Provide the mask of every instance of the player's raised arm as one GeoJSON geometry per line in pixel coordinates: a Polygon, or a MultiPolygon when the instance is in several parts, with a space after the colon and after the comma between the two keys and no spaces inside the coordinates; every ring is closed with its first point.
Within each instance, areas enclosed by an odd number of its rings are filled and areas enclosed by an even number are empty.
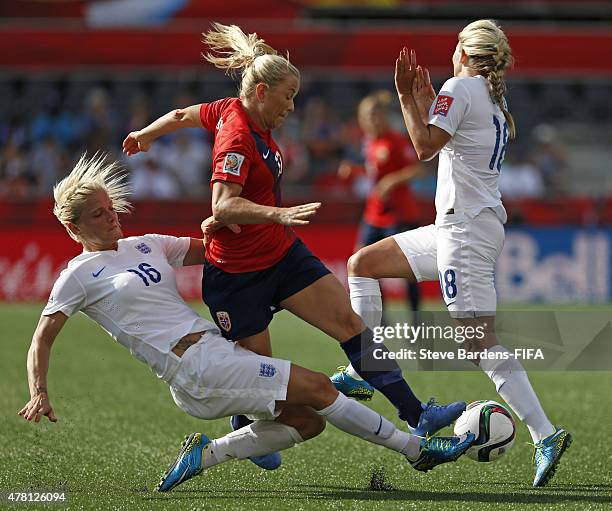
{"type": "Polygon", "coordinates": [[[144,128],[140,130],[129,133],[123,142],[123,151],[126,155],[131,156],[141,151],[145,152],[149,150],[151,143],[163,135],[182,128],[190,128],[203,127],[200,117],[200,104],[180,109],[174,109],[156,120],[144,128]]]}
{"type": "Polygon", "coordinates": [[[433,87],[428,69],[418,65],[416,71],[416,76],[413,84],[413,88],[412,92],[420,114],[424,124],[428,124],[429,118],[429,112],[432,105],[435,100],[437,95],[433,87]]]}
{"type": "Polygon", "coordinates": [[[27,359],[27,369],[30,394],[30,399],[18,413],[25,419],[29,421],[39,422],[43,416],[47,416],[50,422],[56,422],[57,420],[50,402],[47,387],[47,376],[49,365],[51,348],[54,341],[66,322],[68,318],[62,311],[49,315],[42,315],[33,336],[27,359]]]}

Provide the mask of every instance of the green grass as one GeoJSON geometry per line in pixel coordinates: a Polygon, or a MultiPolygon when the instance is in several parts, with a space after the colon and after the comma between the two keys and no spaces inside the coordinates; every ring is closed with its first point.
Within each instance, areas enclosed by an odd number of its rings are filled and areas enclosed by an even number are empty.
{"type": "MultiPolygon", "coordinates": [[[[29,424],[16,414],[28,398],[25,368],[26,353],[41,305],[3,305],[0,309],[1,339],[0,422],[0,491],[42,489],[67,491],[68,502],[57,509],[245,509],[296,510],[359,509],[453,510],[576,509],[610,509],[612,505],[612,448],[609,442],[611,372],[534,373],[529,376],[552,420],[571,430],[575,438],[550,486],[532,490],[531,450],[527,429],[521,426],[512,452],[494,464],[479,464],[464,458],[423,475],[411,469],[401,456],[342,433],[331,426],[317,438],[283,453],[283,466],[275,472],[263,472],[249,462],[229,462],[207,472],[165,496],[152,491],[166,467],[174,458],[185,433],[200,430],[213,437],[228,433],[228,419],[203,422],[185,414],[173,403],[166,385],[83,315],[70,320],[54,346],[49,377],[50,397],[60,422],[29,424]],[[395,491],[368,491],[372,471],[384,466],[386,480],[395,491]]],[[[284,312],[277,315],[271,327],[275,355],[329,373],[345,360],[340,348],[330,339],[284,312]]],[[[434,395],[441,401],[498,398],[490,381],[480,371],[448,373],[419,372],[406,375],[415,392],[424,399],[434,395]]],[[[393,408],[378,395],[371,405],[389,418],[396,417],[393,408]]]]}

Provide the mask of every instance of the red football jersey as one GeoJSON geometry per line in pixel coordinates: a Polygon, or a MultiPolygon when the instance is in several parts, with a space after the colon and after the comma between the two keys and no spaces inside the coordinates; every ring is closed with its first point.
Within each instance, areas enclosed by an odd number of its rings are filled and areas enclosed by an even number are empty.
{"type": "MultiPolygon", "coordinates": [[[[366,171],[373,179],[374,183],[378,183],[384,176],[408,166],[416,164],[418,159],[414,150],[406,136],[394,131],[390,131],[379,137],[367,139],[364,145],[364,151],[366,171]]],[[[414,202],[409,184],[403,183],[394,188],[384,203],[373,190],[367,199],[363,217],[365,222],[376,227],[387,227],[413,222],[418,216],[418,209],[414,202]]]]}
{"type": "MultiPolygon", "coordinates": [[[[200,115],[203,126],[212,132],[214,137],[212,159],[213,159],[211,185],[216,181],[223,181],[240,184],[243,188],[240,196],[260,205],[280,207],[281,203],[280,184],[283,168],[282,154],[272,138],[270,130],[262,131],[253,123],[238,98],[226,98],[210,103],[201,104],[200,115]]],[[[278,224],[252,224],[240,226],[242,232],[235,234],[225,227],[216,232],[207,248],[206,257],[211,263],[229,273],[237,273],[255,271],[271,267],[287,253],[296,236],[291,228],[278,224]]]]}

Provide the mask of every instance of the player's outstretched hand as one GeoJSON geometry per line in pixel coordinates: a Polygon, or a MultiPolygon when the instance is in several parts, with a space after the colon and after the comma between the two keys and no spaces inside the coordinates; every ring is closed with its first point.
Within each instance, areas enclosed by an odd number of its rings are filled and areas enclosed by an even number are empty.
{"type": "Polygon", "coordinates": [[[39,422],[43,416],[47,416],[48,420],[52,422],[57,422],[57,419],[50,404],[48,396],[45,392],[34,396],[26,404],[17,414],[29,421],[39,422]]]}
{"type": "Polygon", "coordinates": [[[400,52],[399,56],[396,61],[395,72],[395,83],[398,94],[401,95],[412,94],[413,88],[413,83],[416,77],[416,70],[417,66],[416,61],[416,53],[414,49],[409,51],[405,46],[400,52]]]}
{"type": "Polygon", "coordinates": [[[278,218],[277,223],[290,226],[301,225],[305,225],[309,224],[309,220],[317,211],[321,205],[320,201],[315,203],[310,203],[288,208],[278,208],[278,218]]]}
{"type": "Polygon", "coordinates": [[[425,124],[427,124],[429,111],[436,97],[436,93],[432,85],[428,69],[418,66],[416,67],[416,76],[413,85],[412,93],[422,118],[424,119],[425,124]]]}
{"type": "Polygon", "coordinates": [[[124,140],[122,145],[123,151],[127,156],[131,156],[140,152],[147,152],[151,146],[151,142],[144,139],[144,138],[139,131],[133,131],[128,134],[124,140]]]}
{"type": "Polygon", "coordinates": [[[213,234],[221,228],[226,227],[236,234],[241,232],[241,228],[236,224],[231,224],[227,225],[215,219],[214,216],[210,216],[201,223],[201,229],[203,233],[204,246],[210,243],[213,234]]]}

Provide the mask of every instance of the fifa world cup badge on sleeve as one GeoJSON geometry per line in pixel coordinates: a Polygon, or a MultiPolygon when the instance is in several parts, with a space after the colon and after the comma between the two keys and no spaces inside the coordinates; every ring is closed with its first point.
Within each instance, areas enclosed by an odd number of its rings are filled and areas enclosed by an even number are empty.
{"type": "Polygon", "coordinates": [[[243,155],[236,153],[228,153],[225,157],[222,173],[233,174],[231,175],[240,176],[240,169],[243,162],[245,158],[243,155]]]}
{"type": "Polygon", "coordinates": [[[453,97],[444,95],[439,95],[433,112],[433,116],[438,114],[446,117],[454,99],[453,97]]]}
{"type": "Polygon", "coordinates": [[[224,311],[218,311],[216,314],[219,324],[227,333],[231,330],[231,320],[229,315],[228,312],[224,311]]]}

